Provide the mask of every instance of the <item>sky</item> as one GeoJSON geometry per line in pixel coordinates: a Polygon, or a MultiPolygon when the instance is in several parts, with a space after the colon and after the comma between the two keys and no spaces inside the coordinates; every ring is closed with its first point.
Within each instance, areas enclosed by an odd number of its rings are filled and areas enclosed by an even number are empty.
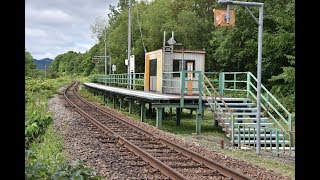
{"type": "Polygon", "coordinates": [[[40,59],[47,58],[54,59],[57,55],[72,51],[84,53],[90,49],[98,41],[91,36],[93,35],[89,27],[95,23],[96,18],[107,18],[107,14],[110,13],[109,9],[109,5],[116,6],[119,0],[25,0],[25,47],[26,51],[30,52],[34,59],[40,59]]]}

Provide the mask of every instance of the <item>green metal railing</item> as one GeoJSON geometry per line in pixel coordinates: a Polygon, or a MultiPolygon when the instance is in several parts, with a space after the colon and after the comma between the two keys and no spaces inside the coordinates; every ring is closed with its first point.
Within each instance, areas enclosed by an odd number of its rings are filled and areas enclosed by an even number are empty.
{"type": "MultiPolygon", "coordinates": [[[[290,112],[269,92],[262,84],[261,86],[261,107],[264,111],[264,113],[268,114],[274,121],[282,130],[292,131],[292,116],[290,112]],[[283,125],[285,125],[288,127],[283,127],[283,125]]],[[[256,89],[257,80],[255,76],[250,72],[247,72],[247,88],[246,93],[247,91],[247,97],[253,97],[256,101],[256,93],[257,87],[256,89]]]]}
{"type": "Polygon", "coordinates": [[[203,113],[202,97],[202,93],[203,89],[202,84],[203,77],[202,76],[202,71],[190,71],[182,70],[180,73],[180,85],[181,89],[180,94],[180,107],[184,108],[184,100],[185,92],[189,90],[190,89],[186,88],[186,83],[188,82],[192,82],[192,95],[195,91],[197,93],[199,97],[198,104],[196,119],[196,133],[199,134],[200,134],[201,128],[201,120],[203,113]],[[186,75],[189,73],[192,73],[192,78],[189,79],[188,76],[186,79],[186,75]],[[197,88],[195,88],[193,87],[193,83],[197,83],[197,88]],[[193,74],[195,74],[195,77],[197,77],[197,78],[193,78],[193,74]]]}
{"type": "Polygon", "coordinates": [[[179,89],[180,87],[180,72],[163,72],[162,81],[163,81],[162,86],[163,91],[165,89],[177,89],[177,85],[179,84],[179,89]]]}
{"type": "MultiPolygon", "coordinates": [[[[220,84],[220,80],[219,77],[222,77],[219,72],[204,72],[203,74],[206,78],[207,76],[207,81],[211,83],[211,85],[216,89],[214,90],[219,91],[220,89],[224,89],[223,88],[219,86],[225,84],[221,82],[220,84]]],[[[207,84],[206,87],[210,89],[211,88],[209,84],[207,84]]],[[[218,93],[221,95],[222,95],[221,92],[218,93]]]]}
{"type": "MultiPolygon", "coordinates": [[[[203,89],[206,96],[211,94],[206,90],[212,88],[216,91],[219,91],[219,95],[222,97],[226,96],[231,97],[246,97],[251,98],[256,102],[256,92],[257,78],[250,72],[203,72],[203,78],[207,78],[206,81],[210,82],[212,87],[207,82],[204,86],[208,89],[203,89]]],[[[292,114],[262,85],[261,84],[261,111],[268,115],[275,123],[280,129],[288,131],[292,131],[292,114]]],[[[128,81],[127,74],[112,74],[108,75],[97,75],[95,81],[99,83],[106,84],[112,86],[123,87],[127,87],[128,81]]],[[[174,84],[180,81],[181,85],[185,85],[185,77],[184,79],[186,71],[181,71],[179,80],[172,77],[174,72],[163,72],[163,79],[162,88],[178,88],[172,84],[174,84]]],[[[143,90],[144,84],[144,73],[134,73],[132,78],[132,82],[134,89],[139,89],[143,90]]],[[[201,71],[191,71],[197,73],[201,71]]]]}
{"type": "MultiPolygon", "coordinates": [[[[108,75],[97,75],[94,81],[95,82],[111,86],[120,87],[125,87],[125,89],[128,85],[128,74],[112,74],[108,75]]],[[[144,73],[132,73],[131,77],[131,81],[133,89],[142,90],[143,90],[144,86],[144,73]]]]}
{"type": "MultiPolygon", "coordinates": [[[[227,119],[227,120],[231,125],[233,121],[233,117],[234,117],[232,112],[227,105],[223,99],[218,91],[217,91],[212,82],[216,82],[214,81],[210,81],[210,80],[204,73],[203,75],[203,81],[202,86],[203,84],[203,89],[202,93],[204,98],[205,98],[208,103],[208,104],[213,111],[211,112],[216,113],[218,108],[218,110],[220,110],[227,119]],[[229,114],[225,113],[222,109],[220,105],[217,100],[217,96],[219,99],[224,105],[229,114]]],[[[231,127],[232,130],[230,131],[228,127],[226,125],[224,121],[225,120],[222,120],[220,116],[214,115],[214,118],[218,120],[226,132],[228,137],[230,137],[233,145],[234,138],[233,136],[234,130],[233,132],[233,127],[231,127]]]]}
{"type": "MultiPolygon", "coordinates": [[[[214,90],[219,90],[220,96],[237,97],[245,97],[252,98],[255,102],[257,93],[256,92],[257,78],[250,72],[222,72],[218,73],[214,72],[207,72],[203,73],[208,77],[211,83],[215,84],[215,87],[220,87],[214,90]]],[[[268,115],[275,123],[280,129],[288,131],[292,131],[292,116],[288,110],[266,89],[262,84],[261,87],[261,111],[268,115]]]]}
{"type": "Polygon", "coordinates": [[[224,96],[233,97],[244,97],[245,95],[246,89],[247,77],[246,72],[204,72],[204,73],[208,78],[210,82],[214,85],[219,92],[222,97],[224,96]]]}
{"type": "MultiPolygon", "coordinates": [[[[261,127],[260,132],[260,138],[261,136],[260,142],[262,147],[261,148],[267,151],[271,151],[278,155],[282,154],[283,155],[287,155],[292,156],[295,150],[295,148],[294,150],[295,145],[292,140],[292,138],[295,138],[295,131],[291,131],[281,130],[277,128],[265,127],[261,127]]],[[[244,146],[245,143],[243,142],[245,139],[247,145],[251,143],[254,144],[254,148],[256,145],[256,131],[257,133],[256,125],[241,124],[241,128],[246,130],[246,136],[243,136],[245,135],[239,133],[240,131],[240,125],[234,123],[234,120],[232,120],[232,130],[234,133],[236,129],[238,133],[236,134],[237,140],[232,141],[239,146],[238,147],[244,146]]]]}
{"type": "MultiPolygon", "coordinates": [[[[212,96],[208,88],[210,88],[210,83],[215,84],[215,86],[220,88],[215,88],[211,87],[215,91],[213,96],[215,99],[215,95],[219,91],[220,96],[233,97],[246,97],[252,99],[255,101],[257,100],[256,96],[257,92],[256,90],[257,80],[255,76],[250,72],[222,72],[218,73],[214,72],[205,72],[208,78],[204,75],[204,79],[205,77],[209,83],[204,84],[204,96],[212,96]]],[[[291,154],[292,146],[294,146],[294,132],[292,128],[292,116],[284,106],[261,84],[261,111],[271,119],[277,125],[270,130],[279,135],[284,136],[289,143],[289,154],[291,154]]],[[[228,117],[225,115],[228,121],[232,120],[231,127],[231,132],[229,133],[231,137],[232,144],[234,144],[234,136],[231,135],[234,134],[235,128],[237,128],[233,122],[233,117],[232,115],[228,117]]],[[[276,138],[276,147],[279,147],[279,143],[276,138]]],[[[281,146],[283,147],[283,152],[285,152],[285,147],[281,146]]],[[[280,151],[276,148],[276,152],[280,151]]],[[[250,127],[254,129],[257,127],[250,127]]]]}

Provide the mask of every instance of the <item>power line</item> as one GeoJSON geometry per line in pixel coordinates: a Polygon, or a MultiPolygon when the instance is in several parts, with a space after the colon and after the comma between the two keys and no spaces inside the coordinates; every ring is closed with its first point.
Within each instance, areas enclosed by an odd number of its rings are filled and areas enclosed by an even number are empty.
{"type": "Polygon", "coordinates": [[[145,46],[143,39],[143,37],[141,27],[141,23],[139,17],[138,6],[137,8],[137,18],[140,32],[140,36],[141,36],[142,43],[144,50],[145,54],[147,52],[145,46]]]}

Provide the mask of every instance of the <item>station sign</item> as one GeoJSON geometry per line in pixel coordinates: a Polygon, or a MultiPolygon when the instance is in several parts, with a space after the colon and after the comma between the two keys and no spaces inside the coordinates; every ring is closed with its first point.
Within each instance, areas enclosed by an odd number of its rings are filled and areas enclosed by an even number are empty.
{"type": "Polygon", "coordinates": [[[230,9],[229,11],[230,15],[229,23],[227,23],[227,10],[225,9],[213,9],[214,17],[214,23],[215,27],[228,27],[232,26],[231,27],[235,26],[235,13],[234,9],[230,9]]]}
{"type": "MultiPolygon", "coordinates": [[[[136,56],[132,55],[130,57],[130,68],[129,69],[131,73],[135,73],[135,57],[136,56]]],[[[128,59],[125,59],[125,65],[128,65],[128,59]]]]}

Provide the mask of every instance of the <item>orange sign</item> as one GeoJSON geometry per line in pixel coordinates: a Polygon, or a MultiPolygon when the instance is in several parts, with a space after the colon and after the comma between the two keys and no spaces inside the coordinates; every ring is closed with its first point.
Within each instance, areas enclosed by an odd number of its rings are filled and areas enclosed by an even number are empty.
{"type": "Polygon", "coordinates": [[[224,27],[235,26],[235,11],[232,9],[230,9],[229,14],[230,12],[230,16],[229,23],[227,23],[227,19],[226,18],[227,14],[227,10],[225,9],[213,9],[214,17],[214,25],[217,27],[224,27]]]}
{"type": "MultiPolygon", "coordinates": [[[[190,95],[190,97],[193,93],[192,87],[193,83],[193,81],[187,81],[187,86],[188,88],[187,95],[190,95]]],[[[189,71],[193,71],[193,63],[191,62],[187,62],[187,70],[189,71]]],[[[193,78],[193,73],[191,72],[187,72],[187,80],[192,80],[193,78]]]]}

